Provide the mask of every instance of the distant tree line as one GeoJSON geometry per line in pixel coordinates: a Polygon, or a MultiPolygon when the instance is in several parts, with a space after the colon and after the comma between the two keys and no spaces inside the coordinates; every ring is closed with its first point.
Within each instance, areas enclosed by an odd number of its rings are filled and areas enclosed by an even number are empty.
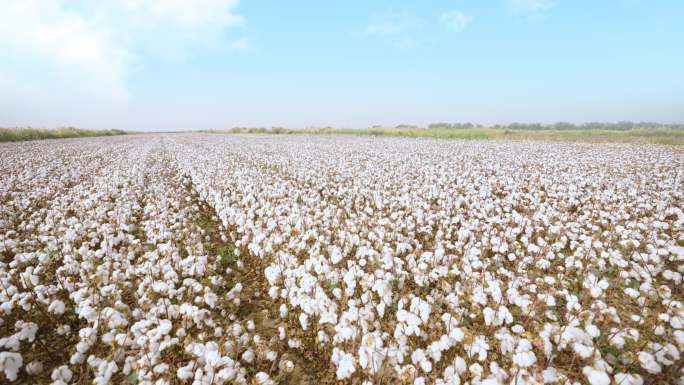
{"type": "MultiPolygon", "coordinates": [[[[552,124],[532,123],[512,123],[505,125],[493,125],[492,128],[498,129],[521,130],[605,130],[624,131],[634,129],[665,129],[684,130],[684,124],[666,124],[654,122],[641,122],[621,121],[619,122],[589,122],[581,124],[575,124],[567,122],[557,122],[552,124]]],[[[449,123],[440,122],[431,124],[427,127],[433,129],[439,128],[445,129],[460,129],[481,128],[483,125],[470,123],[449,123]]]]}
{"type": "Polygon", "coordinates": [[[469,122],[463,123],[449,123],[440,122],[436,123],[433,123],[428,126],[428,128],[438,128],[459,129],[463,129],[482,128],[483,126],[479,124],[474,124],[469,122]]]}

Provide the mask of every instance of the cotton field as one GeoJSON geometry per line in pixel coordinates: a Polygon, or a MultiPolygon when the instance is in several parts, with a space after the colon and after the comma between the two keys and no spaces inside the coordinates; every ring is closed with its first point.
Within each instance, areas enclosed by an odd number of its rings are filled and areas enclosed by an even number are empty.
{"type": "Polygon", "coordinates": [[[134,136],[0,144],[0,383],[7,384],[471,384],[588,384],[597,385],[684,384],[684,150],[676,147],[617,144],[576,144],[313,136],[187,135],[134,136]]]}

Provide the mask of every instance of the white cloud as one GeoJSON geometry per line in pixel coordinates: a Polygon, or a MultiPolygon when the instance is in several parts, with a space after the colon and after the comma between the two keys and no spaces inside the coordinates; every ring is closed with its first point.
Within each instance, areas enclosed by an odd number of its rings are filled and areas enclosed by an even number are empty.
{"type": "Polygon", "coordinates": [[[31,57],[43,63],[50,63],[62,70],[76,70],[82,73],[85,79],[100,82],[107,85],[111,92],[125,94],[122,82],[126,74],[126,68],[129,58],[129,53],[126,48],[115,42],[108,31],[99,29],[77,13],[64,9],[58,0],[22,0],[5,2],[0,17],[0,49],[24,57],[31,57]]]}
{"type": "Polygon", "coordinates": [[[0,15],[0,52],[9,59],[0,61],[0,84],[5,87],[0,95],[0,103],[16,117],[12,122],[0,121],[0,126],[7,124],[22,125],[21,111],[25,111],[25,124],[31,123],[34,115],[56,115],[65,110],[59,102],[68,100],[72,104],[87,103],[81,108],[95,110],[95,105],[99,103],[101,111],[111,111],[129,101],[127,82],[129,74],[144,63],[147,58],[180,60],[200,50],[222,49],[237,51],[247,48],[247,39],[226,39],[225,28],[244,25],[244,19],[234,12],[239,0],[103,0],[99,1],[81,0],[3,0],[0,15]],[[30,94],[36,94],[35,103],[28,105],[24,102],[30,94]]]}
{"type": "Polygon", "coordinates": [[[462,12],[463,11],[449,11],[441,14],[440,19],[446,26],[455,31],[459,32],[465,29],[473,20],[473,16],[462,12]]]}
{"type": "Polygon", "coordinates": [[[551,10],[556,4],[556,2],[552,0],[508,0],[510,6],[515,13],[521,16],[535,16],[543,14],[551,10]]]}
{"type": "Polygon", "coordinates": [[[371,19],[364,32],[369,35],[384,36],[393,36],[401,34],[415,27],[419,24],[420,21],[404,13],[388,12],[389,13],[376,14],[371,19]]]}
{"type": "Polygon", "coordinates": [[[124,0],[122,4],[130,11],[138,14],[144,18],[155,18],[161,20],[169,20],[179,24],[185,28],[191,28],[207,24],[213,24],[230,25],[241,24],[245,21],[241,16],[235,15],[232,11],[238,5],[238,0],[195,0],[191,1],[183,0],[124,0]]]}
{"type": "Polygon", "coordinates": [[[246,38],[241,38],[231,42],[229,46],[231,50],[236,51],[244,51],[249,49],[249,40],[246,38]]]}

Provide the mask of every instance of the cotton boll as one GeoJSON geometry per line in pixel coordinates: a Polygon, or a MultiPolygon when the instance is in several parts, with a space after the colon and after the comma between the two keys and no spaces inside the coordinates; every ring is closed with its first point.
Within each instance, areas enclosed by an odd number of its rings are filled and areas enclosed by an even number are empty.
{"type": "Polygon", "coordinates": [[[419,365],[422,370],[426,373],[430,373],[432,370],[432,363],[427,357],[422,349],[417,349],[412,353],[411,358],[413,365],[419,365]]]}
{"type": "Polygon", "coordinates": [[[51,374],[51,379],[54,381],[62,380],[61,381],[67,382],[71,381],[72,377],[72,373],[70,369],[66,366],[61,366],[54,369],[51,374]]]}
{"type": "Polygon", "coordinates": [[[544,369],[542,373],[542,377],[544,384],[553,383],[558,381],[559,379],[558,371],[554,368],[551,367],[544,369]]]}
{"type": "Polygon", "coordinates": [[[255,376],[255,377],[257,384],[262,385],[269,385],[274,384],[276,383],[272,380],[271,380],[268,374],[264,372],[258,372],[255,376]]]}
{"type": "Polygon", "coordinates": [[[342,254],[339,248],[334,246],[333,246],[329,248],[330,258],[331,262],[335,265],[337,265],[342,259],[342,254]]]}
{"type": "Polygon", "coordinates": [[[381,368],[385,353],[385,349],[383,349],[383,342],[378,332],[373,334],[365,334],[361,340],[361,345],[358,351],[359,362],[361,367],[364,369],[368,369],[371,374],[375,374],[381,368]]]}
{"type": "Polygon", "coordinates": [[[478,363],[474,363],[469,367],[469,371],[472,376],[477,377],[481,377],[484,371],[484,368],[478,363]]]}
{"type": "Polygon", "coordinates": [[[176,374],[178,379],[183,380],[188,380],[192,378],[194,374],[193,373],[192,369],[193,371],[194,364],[195,363],[191,362],[186,365],[178,368],[176,374]]]}
{"type": "Polygon", "coordinates": [[[655,359],[655,358],[652,354],[647,352],[642,351],[638,353],[638,360],[642,367],[650,373],[653,374],[657,374],[661,372],[661,367],[655,359]]]}
{"type": "Polygon", "coordinates": [[[513,359],[514,364],[520,367],[525,368],[532,366],[536,361],[536,357],[533,352],[531,343],[527,339],[523,339],[518,342],[513,359]]]}
{"type": "Polygon", "coordinates": [[[242,360],[248,363],[252,363],[254,361],[255,355],[253,350],[252,349],[248,349],[241,355],[242,360]]]}
{"type": "Polygon", "coordinates": [[[59,315],[63,314],[65,310],[65,303],[59,300],[55,300],[50,303],[50,304],[48,308],[48,312],[58,315],[59,315]]]}
{"type": "Polygon", "coordinates": [[[5,376],[8,380],[13,381],[17,379],[18,372],[22,366],[23,362],[23,359],[20,353],[6,352],[0,352],[0,370],[2,370],[5,376]]]}
{"type": "Polygon", "coordinates": [[[304,313],[301,313],[298,318],[302,329],[306,331],[308,328],[308,315],[304,313]]]}
{"type": "Polygon", "coordinates": [[[585,366],[583,369],[583,373],[586,377],[588,382],[592,385],[610,385],[611,383],[610,378],[605,371],[589,366],[585,366]]]}
{"type": "Polygon", "coordinates": [[[331,360],[337,367],[336,374],[337,379],[340,380],[348,378],[355,372],[355,361],[353,355],[345,352],[337,348],[334,348],[331,360]]]}
{"type": "Polygon", "coordinates": [[[27,364],[25,369],[27,373],[28,374],[32,376],[33,376],[42,372],[43,368],[43,366],[42,362],[38,361],[33,361],[28,364],[27,364]]]}
{"type": "Polygon", "coordinates": [[[644,382],[641,376],[637,374],[632,374],[620,372],[621,373],[616,373],[614,378],[615,382],[621,385],[643,385],[644,382]]]}

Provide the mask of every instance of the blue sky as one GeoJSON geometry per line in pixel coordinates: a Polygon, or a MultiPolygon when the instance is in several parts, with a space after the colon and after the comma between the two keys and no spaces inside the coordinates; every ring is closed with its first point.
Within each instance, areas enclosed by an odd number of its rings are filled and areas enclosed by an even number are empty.
{"type": "Polygon", "coordinates": [[[396,1],[154,0],[4,0],[0,14],[0,126],[49,127],[71,125],[96,128],[109,127],[142,130],[167,130],[245,126],[319,126],[366,127],[371,125],[422,124],[438,121],[471,121],[480,123],[643,120],[667,122],[684,122],[684,2],[631,0],[490,0],[396,1]]]}

